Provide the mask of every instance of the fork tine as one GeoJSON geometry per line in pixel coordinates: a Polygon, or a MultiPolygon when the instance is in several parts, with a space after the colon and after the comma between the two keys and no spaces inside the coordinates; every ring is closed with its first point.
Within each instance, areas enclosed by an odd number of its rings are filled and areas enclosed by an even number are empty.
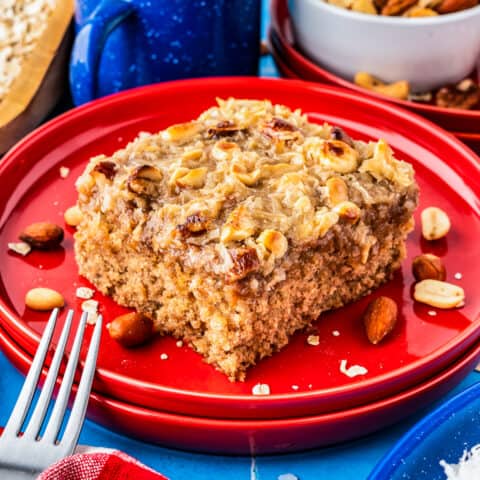
{"type": "Polygon", "coordinates": [[[47,411],[52,395],[53,390],[57,379],[58,373],[64,353],[70,330],[73,316],[73,310],[69,310],[59,341],[56,347],[55,355],[49,368],[48,373],[39,398],[33,412],[29,423],[24,433],[24,437],[30,439],[36,439],[39,433],[47,411]]]}
{"type": "Polygon", "coordinates": [[[97,358],[100,346],[100,341],[101,337],[103,320],[101,314],[97,319],[94,331],[92,336],[79,385],[68,423],[61,441],[63,448],[70,452],[74,449],[81,431],[88,404],[92,384],[95,373],[97,358]]]}
{"type": "Polygon", "coordinates": [[[18,436],[33,398],[43,365],[50,343],[55,326],[59,311],[58,309],[54,309],[51,314],[43,335],[40,342],[28,373],[20,393],[17,401],[3,432],[2,437],[13,436],[18,436]]]}
{"type": "Polygon", "coordinates": [[[55,443],[57,436],[62,424],[63,419],[68,403],[80,353],[88,314],[87,312],[83,312],[77,329],[75,337],[61,384],[53,409],[51,416],[48,422],[42,439],[49,443],[55,443]]]}

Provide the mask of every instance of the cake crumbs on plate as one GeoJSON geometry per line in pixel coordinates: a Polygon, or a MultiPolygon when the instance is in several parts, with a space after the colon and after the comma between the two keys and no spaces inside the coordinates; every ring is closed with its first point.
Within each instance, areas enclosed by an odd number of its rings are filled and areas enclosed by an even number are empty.
{"type": "Polygon", "coordinates": [[[83,299],[88,300],[92,298],[95,292],[96,291],[92,289],[87,287],[78,287],[76,290],[76,297],[79,298],[83,299]]]}
{"type": "Polygon", "coordinates": [[[99,302],[95,300],[90,299],[83,301],[81,307],[83,312],[87,312],[87,323],[91,325],[95,324],[98,318],[98,310],[99,302]]]}
{"type": "Polygon", "coordinates": [[[334,330],[333,332],[332,330],[332,335],[336,337],[340,336],[340,332],[338,330],[334,330]]]}
{"type": "Polygon", "coordinates": [[[291,473],[285,473],[287,474],[282,474],[277,477],[278,480],[299,480],[299,478],[295,475],[291,473]]]}
{"type": "Polygon", "coordinates": [[[319,341],[319,336],[317,335],[309,335],[307,339],[307,343],[312,346],[318,346],[320,342],[319,341]]]}
{"type": "Polygon", "coordinates": [[[458,272],[454,274],[454,278],[458,280],[462,279],[463,277],[462,273],[458,272]]]}
{"type": "Polygon", "coordinates": [[[70,169],[67,167],[61,166],[59,169],[60,177],[64,179],[68,177],[70,173],[70,169]]]}
{"type": "Polygon", "coordinates": [[[166,353],[162,353],[160,356],[161,361],[162,360],[166,360],[168,359],[168,355],[166,353]]]}
{"type": "Polygon", "coordinates": [[[368,373],[368,371],[365,367],[358,365],[353,365],[347,368],[347,360],[343,359],[340,363],[340,372],[344,374],[350,378],[353,378],[360,375],[364,375],[368,373]]]}
{"type": "Polygon", "coordinates": [[[437,311],[433,310],[429,310],[428,312],[427,310],[427,314],[430,316],[435,316],[437,315],[437,311]]]}
{"type": "Polygon", "coordinates": [[[270,388],[268,384],[264,384],[258,383],[252,388],[252,394],[255,395],[262,396],[271,394],[270,393],[270,388]]]}
{"type": "Polygon", "coordinates": [[[299,386],[297,385],[291,385],[291,389],[295,391],[299,390],[299,386]]]}
{"type": "Polygon", "coordinates": [[[176,343],[176,346],[179,348],[183,347],[184,344],[182,340],[178,340],[176,343]]]}
{"type": "Polygon", "coordinates": [[[308,384],[308,388],[311,389],[312,389],[312,384],[308,384]]]}
{"type": "Polygon", "coordinates": [[[31,251],[31,247],[28,243],[24,242],[13,242],[7,244],[8,248],[14,252],[24,256],[28,255],[31,251]]]}

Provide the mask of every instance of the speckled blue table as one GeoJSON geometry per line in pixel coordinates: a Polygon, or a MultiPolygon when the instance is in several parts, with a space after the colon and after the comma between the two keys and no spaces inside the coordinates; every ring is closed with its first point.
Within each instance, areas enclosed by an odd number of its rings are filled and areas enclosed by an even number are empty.
{"type": "MultiPolygon", "coordinates": [[[[172,480],[205,480],[230,478],[235,479],[277,480],[278,476],[287,473],[292,473],[301,480],[333,479],[338,480],[361,480],[366,478],[376,463],[415,422],[442,402],[472,384],[480,381],[480,373],[472,372],[462,383],[447,396],[440,401],[400,424],[359,440],[332,447],[294,454],[258,457],[259,458],[216,456],[192,453],[168,449],[134,440],[107,430],[90,421],[86,421],[79,442],[85,445],[109,447],[122,450],[162,473],[172,480]]],[[[4,425],[12,408],[23,381],[23,378],[0,351],[0,425],[4,425]]],[[[266,76],[275,76],[276,72],[271,58],[262,58],[261,73],[266,76]]],[[[264,30],[268,21],[266,4],[263,19],[264,30]]]]}

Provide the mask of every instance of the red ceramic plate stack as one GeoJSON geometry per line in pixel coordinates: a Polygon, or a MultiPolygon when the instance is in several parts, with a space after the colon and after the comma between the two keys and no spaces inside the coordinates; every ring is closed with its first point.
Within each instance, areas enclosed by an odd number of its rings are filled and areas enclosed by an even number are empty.
{"type": "Polygon", "coordinates": [[[306,80],[344,87],[370,97],[390,102],[415,112],[436,123],[460,139],[477,152],[480,153],[480,110],[465,110],[441,108],[437,106],[389,98],[366,90],[345,79],[338,76],[326,70],[303,54],[295,42],[294,31],[288,8],[288,0],[271,0],[271,17],[272,21],[269,36],[271,50],[281,74],[285,77],[306,80]]]}
{"type": "MultiPolygon", "coordinates": [[[[446,239],[429,244],[421,239],[417,213],[417,227],[408,239],[408,257],[393,280],[368,297],[336,311],[321,316],[314,326],[320,338],[320,346],[307,345],[305,333],[297,333],[285,349],[251,369],[245,382],[231,383],[186,345],[179,347],[173,338],[158,338],[144,347],[127,350],[115,343],[104,330],[89,415],[98,422],[147,440],[181,448],[228,453],[258,453],[291,451],[339,442],[364,435],[408,415],[447,392],[471,370],[480,357],[480,285],[477,280],[480,227],[480,167],[474,154],[457,140],[434,125],[402,109],[344,90],[311,83],[272,79],[228,78],[181,81],[141,88],[96,101],[60,116],[31,134],[4,157],[0,164],[0,176],[3,186],[0,192],[0,346],[23,373],[29,366],[49,314],[26,309],[23,296],[33,286],[53,287],[64,295],[68,306],[80,310],[81,300],[74,296],[77,286],[90,286],[78,273],[73,254],[73,229],[67,227],[62,249],[49,252],[34,251],[24,258],[8,251],[7,246],[27,224],[46,219],[63,225],[63,212],[76,201],[75,181],[91,156],[102,153],[111,154],[142,131],[156,131],[172,123],[189,120],[214,103],[216,97],[266,98],[304,111],[313,122],[327,121],[344,128],[355,138],[367,139],[386,138],[398,156],[413,163],[421,190],[420,209],[433,204],[447,211],[454,226],[446,239]],[[422,252],[431,252],[443,257],[450,280],[463,285],[467,298],[464,308],[430,314],[431,307],[413,302],[411,294],[413,279],[410,268],[412,258],[422,252]],[[399,305],[399,321],[391,337],[373,347],[365,337],[361,316],[370,300],[379,295],[391,296],[399,305]],[[367,367],[368,374],[350,379],[339,370],[341,360],[367,367]],[[258,383],[269,384],[271,395],[252,396],[252,387],[258,383]],[[59,175],[61,165],[71,170],[67,179],[59,175]],[[461,273],[461,280],[454,280],[455,273],[461,273]]],[[[126,311],[107,297],[95,293],[106,322],[126,311]]]]}

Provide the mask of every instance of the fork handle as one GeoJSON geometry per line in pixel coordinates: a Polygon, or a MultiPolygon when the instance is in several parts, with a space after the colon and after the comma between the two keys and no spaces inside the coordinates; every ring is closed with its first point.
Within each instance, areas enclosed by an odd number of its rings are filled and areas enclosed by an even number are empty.
{"type": "Polygon", "coordinates": [[[37,478],[40,472],[29,472],[17,470],[13,470],[0,467],[0,479],[5,480],[33,480],[37,478]]]}

